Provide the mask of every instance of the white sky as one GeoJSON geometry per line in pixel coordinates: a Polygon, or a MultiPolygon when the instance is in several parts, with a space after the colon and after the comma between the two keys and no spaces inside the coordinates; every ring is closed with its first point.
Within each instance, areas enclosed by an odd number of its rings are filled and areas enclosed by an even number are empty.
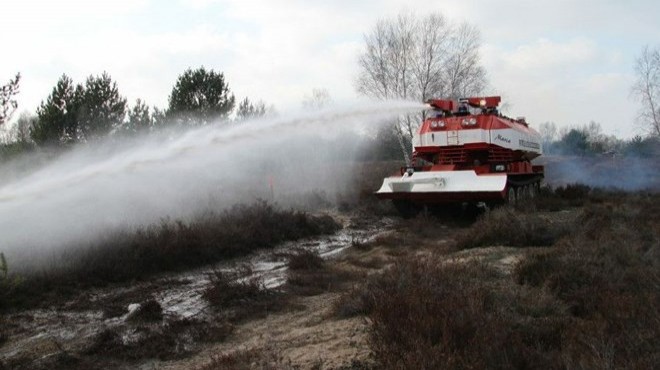
{"type": "Polygon", "coordinates": [[[355,100],[354,82],[357,71],[357,57],[363,46],[363,35],[371,30],[378,19],[393,16],[403,9],[421,14],[439,11],[452,20],[469,22],[479,27],[483,37],[482,59],[488,73],[492,93],[499,93],[510,104],[509,115],[525,116],[534,124],[552,120],[561,126],[600,122],[606,133],[628,138],[639,132],[634,125],[638,104],[630,98],[634,60],[644,45],[660,46],[660,2],[651,0],[599,1],[450,0],[436,1],[406,0],[324,1],[304,0],[124,0],[102,1],[80,0],[0,0],[0,83],[5,84],[17,71],[23,74],[18,111],[33,111],[48,95],[62,73],[66,73],[77,82],[83,82],[88,75],[108,71],[131,104],[137,97],[163,109],[177,76],[187,68],[203,66],[223,72],[237,98],[262,99],[282,111],[299,107],[302,100],[314,88],[327,88],[335,101],[355,100]]]}

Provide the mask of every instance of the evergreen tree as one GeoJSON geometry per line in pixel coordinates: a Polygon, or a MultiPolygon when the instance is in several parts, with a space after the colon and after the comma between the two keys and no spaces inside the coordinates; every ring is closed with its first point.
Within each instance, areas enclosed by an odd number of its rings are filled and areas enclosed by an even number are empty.
{"type": "Polygon", "coordinates": [[[166,125],[167,121],[168,122],[166,114],[167,112],[159,108],[154,106],[152,109],[151,119],[152,121],[152,125],[154,128],[158,128],[166,125]]]}
{"type": "Polygon", "coordinates": [[[207,124],[213,120],[226,118],[235,105],[235,98],[231,93],[222,73],[217,73],[212,70],[207,71],[203,66],[195,70],[189,69],[179,76],[169,98],[168,117],[182,124],[188,125],[197,124],[207,124]]]}
{"type": "Polygon", "coordinates": [[[236,117],[237,120],[240,121],[253,118],[261,117],[266,115],[267,111],[265,103],[261,101],[256,103],[252,103],[247,97],[240,102],[237,110],[236,117]]]}
{"type": "Polygon", "coordinates": [[[113,130],[121,125],[126,115],[126,98],[120,96],[117,85],[105,71],[100,77],[89,76],[81,95],[78,118],[80,130],[83,139],[88,140],[105,136],[113,130]]]}
{"type": "Polygon", "coordinates": [[[129,110],[128,115],[128,120],[123,127],[125,131],[132,133],[140,132],[149,130],[153,125],[153,120],[151,114],[150,116],[149,108],[141,99],[137,99],[135,105],[129,110]]]}
{"type": "Polygon", "coordinates": [[[60,78],[46,101],[41,103],[37,110],[37,115],[38,119],[31,129],[30,133],[33,140],[38,144],[60,144],[77,139],[77,109],[79,95],[82,94],[82,87],[74,88],[73,81],[64,73],[60,78]]]}

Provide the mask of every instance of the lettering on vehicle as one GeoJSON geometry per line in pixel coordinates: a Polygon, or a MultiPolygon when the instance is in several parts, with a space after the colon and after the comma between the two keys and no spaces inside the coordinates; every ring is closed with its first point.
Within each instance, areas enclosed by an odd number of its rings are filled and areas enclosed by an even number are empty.
{"type": "Polygon", "coordinates": [[[504,137],[499,134],[498,134],[495,139],[496,140],[497,140],[511,144],[509,143],[511,143],[511,139],[504,137]]]}
{"type": "Polygon", "coordinates": [[[540,144],[535,142],[534,142],[521,139],[519,141],[519,145],[522,147],[530,148],[535,149],[540,149],[540,144]]]}

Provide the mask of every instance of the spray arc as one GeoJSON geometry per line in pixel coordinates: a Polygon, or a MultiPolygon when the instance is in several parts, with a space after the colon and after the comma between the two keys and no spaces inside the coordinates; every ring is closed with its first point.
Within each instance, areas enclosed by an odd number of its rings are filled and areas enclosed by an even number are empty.
{"type": "Polygon", "coordinates": [[[386,178],[376,195],[379,199],[391,199],[398,210],[405,216],[412,216],[424,206],[462,203],[477,204],[483,202],[487,204],[512,203],[533,197],[537,194],[544,175],[544,166],[532,165],[531,161],[542,154],[540,135],[528,125],[524,118],[512,119],[499,114],[498,108],[501,98],[497,96],[463,98],[458,100],[434,99],[427,101],[432,108],[413,139],[412,161],[410,166],[402,168],[400,174],[386,178]]]}

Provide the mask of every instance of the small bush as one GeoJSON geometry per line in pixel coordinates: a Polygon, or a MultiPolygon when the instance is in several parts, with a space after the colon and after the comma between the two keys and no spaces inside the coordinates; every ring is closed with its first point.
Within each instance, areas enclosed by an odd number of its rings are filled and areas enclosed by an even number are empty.
{"type": "Polygon", "coordinates": [[[329,268],[317,252],[307,250],[303,250],[295,253],[289,257],[289,269],[287,272],[287,280],[286,287],[289,292],[300,295],[310,296],[324,293],[340,287],[343,283],[351,278],[351,274],[335,268],[333,269],[329,268]]]}
{"type": "Polygon", "coordinates": [[[317,252],[305,249],[301,249],[296,251],[289,256],[287,265],[290,270],[317,270],[325,268],[325,262],[321,256],[317,252]]]}
{"type": "Polygon", "coordinates": [[[474,264],[463,265],[443,264],[438,261],[420,261],[408,260],[396,264],[392,270],[380,276],[380,281],[372,292],[373,298],[369,316],[372,322],[370,337],[370,346],[381,368],[450,369],[481,368],[557,368],[561,346],[561,329],[564,323],[561,317],[518,317],[512,307],[526,304],[520,298],[505,291],[494,289],[487,282],[498,279],[499,274],[482,265],[474,264]],[[493,345],[506,342],[505,346],[493,345]]]}
{"type": "Polygon", "coordinates": [[[660,338],[660,314],[657,309],[660,302],[660,294],[657,288],[660,284],[660,229],[656,221],[660,215],[658,195],[626,195],[618,200],[609,199],[607,204],[589,205],[578,222],[579,228],[568,237],[559,242],[554,250],[548,253],[534,254],[517,266],[515,276],[518,283],[546,290],[564,303],[575,320],[562,334],[566,343],[565,367],[608,368],[653,368],[659,358],[660,338]]]}
{"type": "Polygon", "coordinates": [[[544,186],[532,203],[537,210],[552,211],[559,211],[582,206],[585,204],[594,200],[594,192],[602,192],[602,190],[592,188],[583,184],[576,183],[574,184],[569,184],[553,188],[549,186],[544,186]]]}
{"type": "Polygon", "coordinates": [[[276,312],[281,310],[288,306],[288,301],[286,296],[282,292],[265,289],[262,282],[258,279],[239,280],[236,276],[232,276],[218,271],[211,275],[211,283],[207,289],[203,292],[203,298],[207,300],[212,308],[223,313],[224,316],[228,318],[233,322],[238,322],[246,318],[253,317],[259,317],[272,312],[276,312]]]}
{"type": "Polygon", "coordinates": [[[536,246],[549,246],[553,244],[561,237],[570,231],[570,225],[558,223],[550,223],[534,214],[521,212],[509,207],[501,207],[484,214],[469,228],[461,232],[456,239],[456,246],[460,249],[500,245],[519,247],[536,246]]]}
{"type": "Polygon", "coordinates": [[[375,299],[372,292],[369,288],[369,284],[353,286],[349,291],[342,294],[333,304],[333,313],[340,318],[349,318],[351,317],[367,315],[371,313],[375,304],[375,299]]]}
{"type": "Polygon", "coordinates": [[[257,299],[261,297],[264,290],[260,281],[254,279],[243,281],[237,281],[232,277],[220,271],[216,271],[211,276],[211,283],[208,288],[204,291],[203,296],[214,308],[220,309],[224,309],[239,305],[248,301],[257,299]]]}
{"type": "Polygon", "coordinates": [[[583,184],[575,183],[573,184],[568,184],[563,186],[559,186],[554,189],[554,193],[559,197],[563,199],[577,201],[583,201],[587,199],[589,194],[591,190],[591,187],[583,184]]]}

